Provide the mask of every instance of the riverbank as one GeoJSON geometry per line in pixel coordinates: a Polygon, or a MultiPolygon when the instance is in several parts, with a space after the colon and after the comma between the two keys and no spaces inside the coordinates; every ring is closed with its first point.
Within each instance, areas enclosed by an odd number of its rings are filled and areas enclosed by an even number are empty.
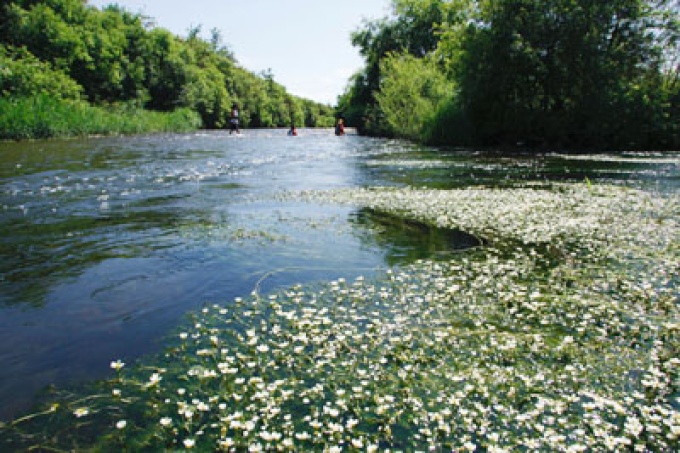
{"type": "Polygon", "coordinates": [[[56,403],[7,425],[1,434],[5,446],[49,445],[56,448],[208,449],[364,451],[442,449],[461,451],[512,451],[518,449],[562,451],[674,451],[680,447],[678,285],[680,199],[677,193],[665,194],[610,185],[585,183],[542,183],[496,189],[482,187],[454,190],[376,188],[289,192],[280,199],[362,206],[443,227],[463,230],[484,239],[488,245],[444,260],[428,259],[388,270],[374,278],[339,279],[320,285],[298,285],[276,293],[243,295],[229,304],[206,304],[171,339],[166,353],[133,367],[111,358],[115,377],[86,393],[66,394],[56,403]]]}
{"type": "Polygon", "coordinates": [[[46,96],[38,96],[30,98],[0,98],[0,140],[15,140],[78,137],[97,135],[126,135],[159,132],[186,132],[195,130],[201,127],[201,121],[198,115],[188,109],[181,109],[167,113],[155,112],[127,106],[114,106],[110,108],[96,107],[81,101],[60,100],[46,96]]]}

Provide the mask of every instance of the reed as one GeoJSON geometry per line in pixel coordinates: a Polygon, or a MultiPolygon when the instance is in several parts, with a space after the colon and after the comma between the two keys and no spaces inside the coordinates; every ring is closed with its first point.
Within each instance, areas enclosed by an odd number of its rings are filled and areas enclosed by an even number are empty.
{"type": "Polygon", "coordinates": [[[132,134],[158,132],[183,132],[200,128],[201,120],[196,113],[188,109],[179,109],[173,112],[154,112],[124,105],[97,107],[82,101],[60,100],[44,95],[27,98],[0,98],[0,139],[13,140],[98,135],[132,134]]]}

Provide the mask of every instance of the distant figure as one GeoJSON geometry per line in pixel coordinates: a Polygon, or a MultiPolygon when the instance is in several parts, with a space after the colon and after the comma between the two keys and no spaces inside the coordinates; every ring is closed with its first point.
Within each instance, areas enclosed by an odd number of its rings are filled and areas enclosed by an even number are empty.
{"type": "Polygon", "coordinates": [[[344,127],[344,122],[342,118],[339,118],[336,125],[335,130],[335,134],[336,136],[340,136],[345,134],[344,127]]]}
{"type": "Polygon", "coordinates": [[[233,103],[232,107],[230,121],[230,129],[229,133],[230,135],[234,132],[235,132],[240,135],[239,124],[239,114],[238,105],[233,103]]]}
{"type": "Polygon", "coordinates": [[[295,126],[293,125],[291,125],[291,127],[287,134],[289,136],[297,136],[298,134],[295,126]]]}

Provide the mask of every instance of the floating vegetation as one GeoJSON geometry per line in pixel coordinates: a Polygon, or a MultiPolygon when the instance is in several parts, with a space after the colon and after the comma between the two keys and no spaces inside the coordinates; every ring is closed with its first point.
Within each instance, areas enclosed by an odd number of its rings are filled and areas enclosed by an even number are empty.
{"type": "Polygon", "coordinates": [[[358,189],[287,194],[288,198],[330,203],[349,203],[444,228],[459,229],[483,239],[485,245],[443,261],[425,260],[389,270],[374,278],[340,279],[320,285],[296,286],[278,293],[239,298],[228,304],[208,304],[172,339],[165,355],[131,368],[113,360],[114,379],[98,384],[99,393],[69,395],[3,427],[1,435],[3,449],[50,448],[54,449],[131,450],[195,449],[202,451],[568,451],[678,451],[680,447],[680,315],[677,292],[680,281],[680,197],[588,183],[503,189],[480,188],[446,191],[407,189],[358,189]]]}
{"type": "Polygon", "coordinates": [[[365,162],[365,165],[370,166],[390,166],[402,168],[448,168],[452,165],[450,162],[446,162],[442,160],[420,160],[416,159],[408,160],[403,159],[385,160],[372,159],[365,162]]]}
{"type": "Polygon", "coordinates": [[[563,159],[570,160],[582,160],[604,162],[630,163],[637,164],[673,164],[680,165],[680,157],[668,157],[668,155],[663,153],[643,152],[629,152],[621,155],[601,154],[553,154],[553,156],[563,159]]]}
{"type": "Polygon", "coordinates": [[[452,254],[461,252],[483,245],[483,241],[476,237],[460,230],[439,227],[368,208],[363,208],[356,211],[352,217],[352,222],[365,228],[364,241],[378,243],[385,254],[385,262],[391,266],[411,263],[419,259],[433,258],[442,259],[450,259],[452,254]]]}

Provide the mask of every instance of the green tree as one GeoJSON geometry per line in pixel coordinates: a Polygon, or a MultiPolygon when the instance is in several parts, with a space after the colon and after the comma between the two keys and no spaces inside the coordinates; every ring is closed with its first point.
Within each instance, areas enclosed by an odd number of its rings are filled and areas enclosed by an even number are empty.
{"type": "Polygon", "coordinates": [[[345,92],[339,99],[338,111],[365,133],[394,134],[396,121],[405,107],[399,105],[398,92],[412,105],[427,104],[428,95],[418,93],[416,76],[410,77],[406,67],[416,74],[428,67],[429,80],[439,80],[431,75],[441,71],[455,89],[417,131],[410,128],[406,135],[440,143],[498,145],[527,144],[531,145],[583,147],[672,147],[678,145],[678,70],[679,2],[675,0],[615,0],[607,3],[588,0],[469,0],[425,1],[395,0],[393,17],[367,23],[351,37],[366,61],[365,67],[353,76],[345,92]],[[410,55],[412,59],[395,60],[394,54],[410,55]]]}
{"type": "Polygon", "coordinates": [[[225,126],[227,122],[231,105],[230,98],[225,79],[231,67],[228,63],[223,65],[225,57],[215,52],[215,43],[209,43],[198,38],[196,34],[190,33],[190,38],[182,45],[182,60],[186,68],[187,77],[183,87],[181,99],[181,104],[189,107],[198,112],[203,120],[205,126],[209,128],[220,128],[225,126]]]}
{"type": "Polygon", "coordinates": [[[232,102],[241,103],[241,120],[244,126],[257,127],[285,126],[294,120],[299,126],[318,119],[311,111],[320,112],[319,104],[309,108],[305,101],[286,92],[285,88],[274,81],[271,71],[258,75],[239,67],[232,53],[223,43],[219,30],[212,29],[208,40],[201,39],[201,26],[189,29],[187,39],[175,36],[165,29],[154,27],[150,18],[130,13],[115,4],[100,10],[88,5],[86,0],[7,0],[0,5],[0,64],[0,86],[4,95],[19,96],[32,96],[40,93],[70,98],[83,96],[90,103],[126,109],[140,107],[167,112],[186,107],[198,112],[206,128],[226,127],[232,102]]]}
{"type": "Polygon", "coordinates": [[[365,68],[353,77],[347,90],[339,100],[338,110],[346,119],[348,124],[358,126],[361,132],[376,134],[387,134],[390,130],[375,97],[380,88],[381,76],[381,61],[393,52],[407,53],[416,57],[423,57],[435,49],[439,39],[437,32],[439,25],[446,20],[447,9],[443,7],[447,2],[443,0],[392,0],[393,13],[391,17],[364,23],[363,27],[352,34],[352,44],[359,49],[366,62],[365,68]]]}
{"type": "Polygon", "coordinates": [[[172,110],[181,104],[181,99],[183,95],[184,87],[189,77],[184,59],[183,47],[179,39],[175,38],[169,31],[162,29],[152,29],[140,45],[140,57],[144,62],[145,85],[149,93],[150,98],[147,105],[152,109],[164,111],[172,110]]]}
{"type": "Polygon", "coordinates": [[[380,84],[380,89],[376,96],[378,105],[385,116],[386,121],[395,135],[417,140],[425,140],[427,127],[433,120],[436,113],[446,99],[450,98],[452,94],[452,88],[451,84],[430,58],[417,58],[409,54],[398,54],[394,53],[388,55],[381,63],[381,72],[385,74],[380,84]]]}
{"type": "Polygon", "coordinates": [[[303,99],[303,100],[298,101],[302,103],[302,112],[304,116],[304,121],[296,124],[303,124],[309,127],[331,127],[335,124],[334,109],[330,106],[321,104],[308,100],[303,99]]]}
{"type": "Polygon", "coordinates": [[[510,144],[527,141],[531,143],[570,146],[640,146],[651,138],[640,129],[647,120],[639,120],[650,115],[651,99],[661,88],[657,78],[662,62],[662,52],[658,42],[659,31],[667,28],[671,15],[661,6],[670,2],[649,2],[637,0],[617,0],[609,2],[595,2],[588,0],[506,0],[468,3],[466,22],[449,24],[439,46],[439,56],[448,63],[449,71],[460,87],[458,105],[476,129],[477,140],[484,144],[510,144]]]}
{"type": "Polygon", "coordinates": [[[27,97],[42,95],[63,99],[71,99],[76,100],[80,98],[83,88],[62,71],[53,69],[50,64],[39,60],[25,48],[18,48],[10,47],[0,44],[0,95],[4,97],[27,97]]]}

